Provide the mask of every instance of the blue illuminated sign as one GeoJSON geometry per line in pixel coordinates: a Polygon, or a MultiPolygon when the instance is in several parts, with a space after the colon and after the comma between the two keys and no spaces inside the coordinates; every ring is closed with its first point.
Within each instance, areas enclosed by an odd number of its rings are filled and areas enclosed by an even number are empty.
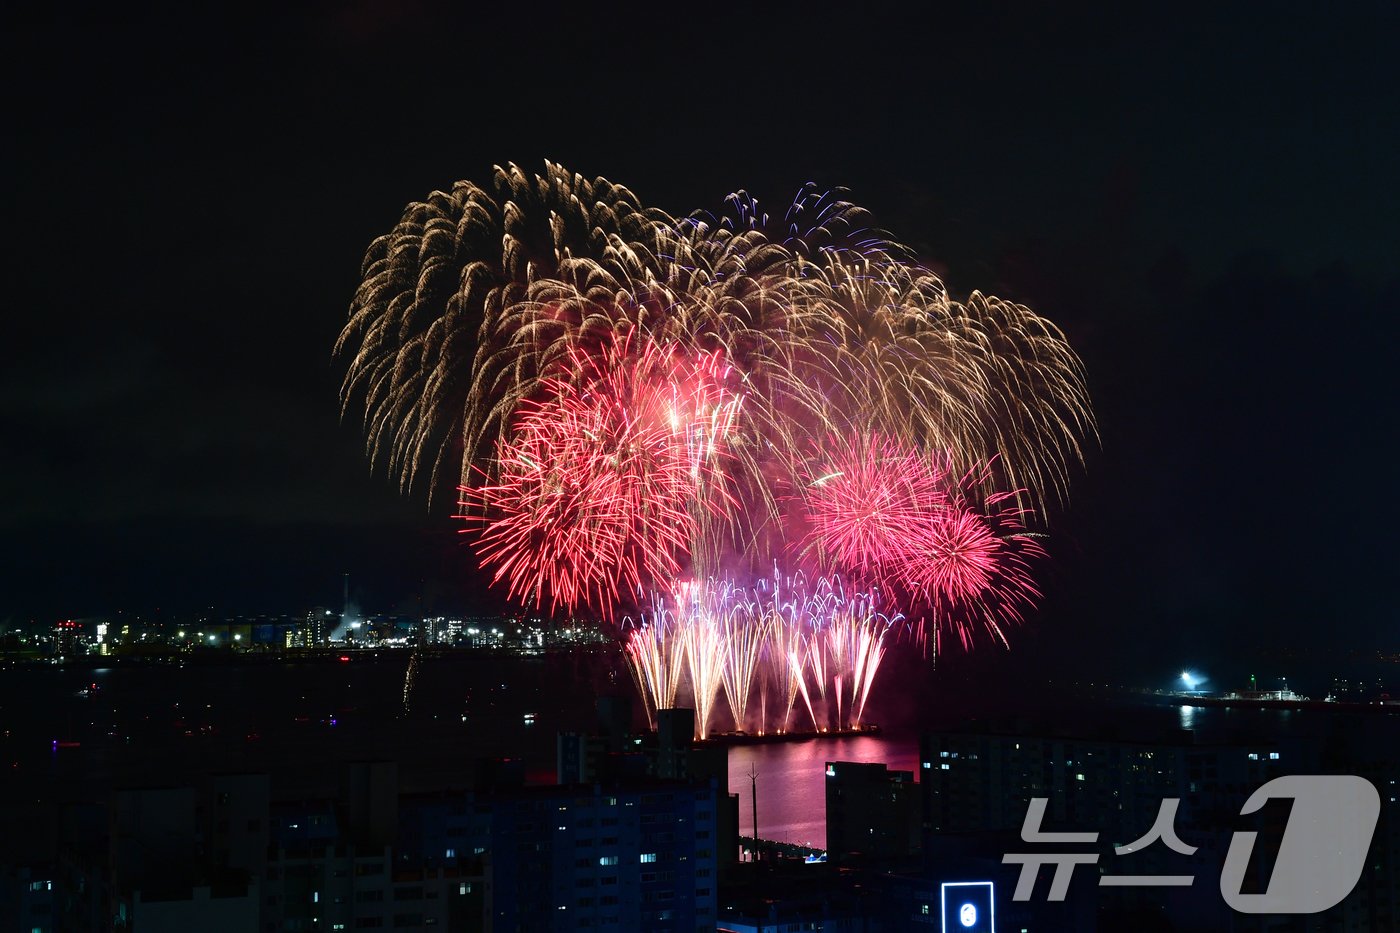
{"type": "Polygon", "coordinates": [[[995,911],[993,882],[947,882],[940,885],[940,904],[942,920],[942,933],[995,933],[995,911]]]}

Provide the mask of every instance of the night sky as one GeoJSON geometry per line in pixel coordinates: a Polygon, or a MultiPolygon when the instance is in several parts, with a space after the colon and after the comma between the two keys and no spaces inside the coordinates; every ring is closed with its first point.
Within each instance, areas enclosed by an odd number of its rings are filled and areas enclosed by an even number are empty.
{"type": "Polygon", "coordinates": [[[224,19],[194,3],[166,12],[6,14],[8,285],[0,352],[0,625],[126,612],[288,613],[338,603],[344,571],[367,612],[490,605],[454,523],[369,470],[355,421],[341,423],[331,346],[345,318],[366,245],[395,222],[405,204],[461,178],[488,180],[493,162],[556,160],[585,175],[604,175],[673,213],[716,207],[736,187],[778,206],[807,181],[843,186],[962,295],[977,287],[1028,304],[1061,325],[1085,362],[1103,437],[1053,528],[1047,603],[1020,638],[1023,657],[1090,670],[1220,664],[1270,649],[1400,648],[1394,593],[1399,525],[1394,484],[1400,193],[1400,14],[1392,4],[1301,7],[1284,4],[1083,15],[986,3],[959,14],[876,12],[876,4],[784,5],[720,20],[649,5],[632,14],[498,4],[494,14],[420,3],[315,4],[279,19],[224,19]]]}

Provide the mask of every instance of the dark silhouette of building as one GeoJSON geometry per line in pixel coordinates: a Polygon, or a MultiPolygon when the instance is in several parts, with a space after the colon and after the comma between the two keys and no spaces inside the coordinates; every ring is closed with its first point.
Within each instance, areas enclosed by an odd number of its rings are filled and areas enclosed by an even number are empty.
{"type": "MultiPolygon", "coordinates": [[[[1046,798],[1042,831],[1097,832],[1095,844],[1058,847],[1099,855],[1095,868],[1077,870],[1068,900],[1088,899],[1097,904],[1100,929],[1394,930],[1397,904],[1396,752],[1377,736],[1386,732],[1377,716],[1355,720],[1333,718],[1328,741],[1295,737],[1282,741],[1238,734],[1219,742],[1202,741],[1190,731],[1130,727],[1095,730],[1083,722],[1066,727],[1008,722],[928,734],[921,741],[920,766],[925,851],[932,857],[952,858],[1034,849],[1020,838],[1031,798],[1046,798]],[[1240,808],[1253,791],[1281,774],[1350,773],[1368,778],[1382,793],[1382,809],[1366,871],[1353,894],[1333,909],[1275,928],[1268,919],[1234,913],[1218,891],[1223,860],[1236,831],[1254,831],[1260,840],[1245,883],[1254,891],[1266,890],[1288,815],[1286,808],[1269,807],[1245,817],[1240,808]],[[1158,820],[1165,799],[1179,801],[1171,825],[1181,841],[1197,850],[1188,857],[1158,841],[1119,855],[1115,848],[1142,840],[1158,820]],[[1099,875],[1193,875],[1192,885],[1178,888],[1096,887],[1099,875]]],[[[1033,897],[1043,899],[1048,881],[1041,880],[1033,897]]]]}
{"type": "Polygon", "coordinates": [[[918,788],[910,771],[888,771],[885,764],[847,762],[827,762],[825,770],[825,802],[828,858],[838,862],[860,857],[902,858],[918,853],[921,843],[918,788]]]}

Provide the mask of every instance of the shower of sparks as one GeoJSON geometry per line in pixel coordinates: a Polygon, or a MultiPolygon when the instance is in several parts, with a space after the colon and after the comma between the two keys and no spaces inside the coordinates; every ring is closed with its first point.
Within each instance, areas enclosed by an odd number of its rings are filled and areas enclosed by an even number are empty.
{"type": "Polygon", "coordinates": [[[927,649],[948,631],[966,648],[987,634],[1000,643],[1040,596],[1030,569],[1045,551],[1027,524],[1066,499],[1069,478],[1097,434],[1081,364],[1058,328],[1029,308],[977,292],[955,301],[939,278],[840,194],[806,186],[782,214],[768,214],[746,193],[731,194],[723,211],[679,218],[645,206],[629,189],[548,163],[540,176],[508,164],[483,187],[465,180],[408,206],[396,227],[371,243],[336,354],[346,361],[342,411],[362,413],[368,453],[406,488],[423,487],[431,504],[451,484],[477,559],[510,599],[546,610],[638,620],[623,629],[628,657],[649,712],[687,700],[706,734],[721,690],[734,728],[788,729],[798,704],[816,729],[860,722],[891,623],[875,605],[876,593],[927,649]]]}

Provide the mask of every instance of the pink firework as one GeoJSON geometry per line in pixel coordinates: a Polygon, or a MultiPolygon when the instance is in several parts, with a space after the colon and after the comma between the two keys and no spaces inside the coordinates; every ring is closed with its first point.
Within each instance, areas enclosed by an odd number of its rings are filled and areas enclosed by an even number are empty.
{"type": "Polygon", "coordinates": [[[998,573],[1006,546],[994,533],[987,519],[955,501],[923,518],[919,524],[923,538],[915,543],[923,547],[923,559],[915,566],[907,568],[917,587],[951,603],[966,604],[988,590],[998,573]]]}
{"type": "Polygon", "coordinates": [[[1024,526],[1025,510],[1016,504],[1016,493],[994,493],[983,497],[980,507],[973,507],[971,489],[982,488],[990,475],[990,464],[971,470],[949,495],[945,507],[929,512],[915,525],[909,539],[909,559],[904,569],[904,584],[932,608],[936,624],[954,630],[965,649],[971,645],[979,625],[1006,645],[1005,626],[1022,621],[1022,612],[1041,596],[1031,573],[1031,562],[1045,555],[1044,549],[1024,526]]]}
{"type": "Polygon", "coordinates": [[[832,444],[833,452],[823,459],[808,484],[805,499],[811,528],[802,544],[803,552],[815,555],[821,566],[834,568],[859,578],[881,580],[908,562],[909,534],[926,516],[941,509],[945,502],[943,470],[911,447],[893,440],[873,438],[832,444]]]}
{"type": "Polygon", "coordinates": [[[651,582],[673,579],[690,553],[702,521],[727,502],[723,472],[724,446],[738,403],[723,384],[728,372],[718,354],[685,355],[650,343],[636,350],[625,338],[595,354],[573,349],[558,375],[542,382],[541,399],[521,402],[509,437],[497,445],[494,481],[462,489],[464,516],[478,533],[475,547],[484,567],[494,568],[493,583],[506,580],[508,596],[572,610],[586,605],[608,616],[623,597],[633,597],[651,582]]]}
{"type": "MultiPolygon", "coordinates": [[[[1030,572],[1030,563],[1044,554],[1043,548],[1026,530],[1016,493],[980,493],[992,487],[993,463],[983,463],[959,478],[945,457],[932,456],[902,442],[877,437],[833,443],[805,490],[804,502],[809,530],[801,545],[804,554],[816,560],[820,573],[837,573],[864,585],[902,594],[912,620],[930,614],[937,625],[954,631],[965,648],[970,646],[977,631],[986,630],[1005,643],[1005,626],[1021,621],[1022,613],[1040,596],[1030,572]]],[[[916,638],[924,639],[924,623],[918,621],[916,638]]]]}
{"type": "Polygon", "coordinates": [[[810,583],[801,575],[785,578],[775,575],[750,587],[719,579],[679,581],[670,593],[655,592],[637,618],[625,618],[624,654],[648,713],[674,706],[678,700],[694,704],[697,739],[707,737],[714,726],[718,694],[724,691],[735,730],[785,731],[790,728],[798,695],[814,730],[860,728],[869,694],[887,647],[887,638],[903,617],[880,612],[878,593],[855,591],[834,577],[810,583]]]}

